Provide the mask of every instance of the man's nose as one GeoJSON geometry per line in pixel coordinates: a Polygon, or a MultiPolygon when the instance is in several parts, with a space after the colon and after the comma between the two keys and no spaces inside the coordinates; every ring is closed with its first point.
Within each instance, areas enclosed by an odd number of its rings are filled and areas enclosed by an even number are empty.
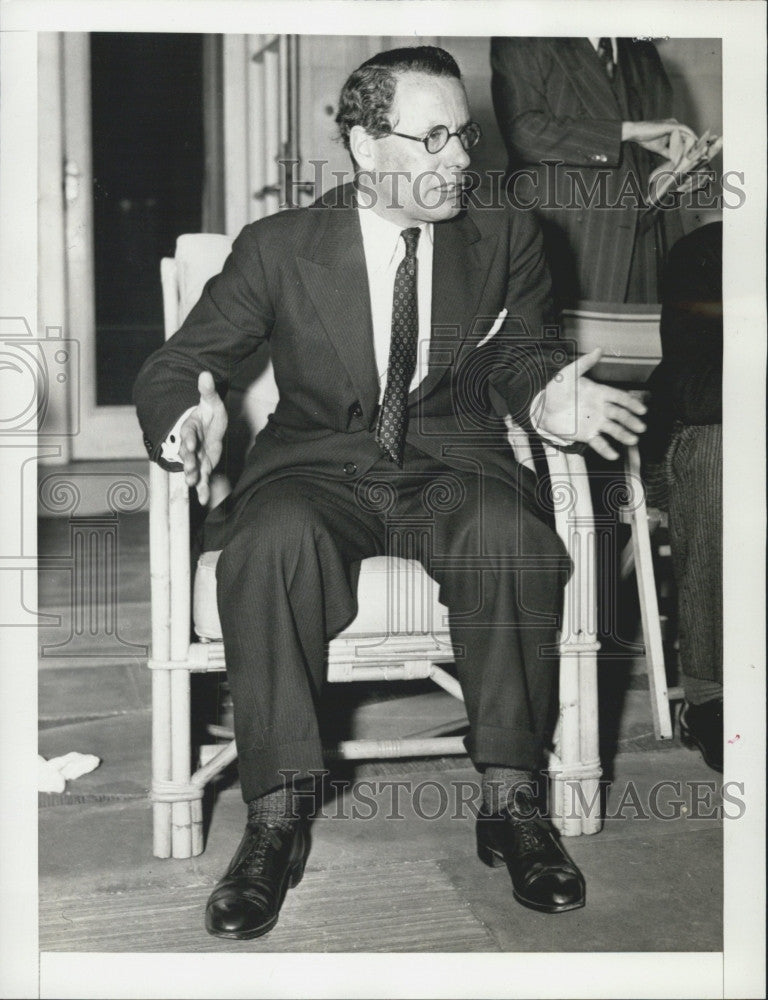
{"type": "Polygon", "coordinates": [[[464,147],[457,135],[452,135],[443,150],[443,155],[444,161],[448,167],[463,169],[470,165],[471,161],[467,151],[464,147]]]}

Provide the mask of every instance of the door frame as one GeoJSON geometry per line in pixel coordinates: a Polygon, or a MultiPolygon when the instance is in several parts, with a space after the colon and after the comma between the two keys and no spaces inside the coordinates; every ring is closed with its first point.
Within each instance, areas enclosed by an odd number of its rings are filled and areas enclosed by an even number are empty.
{"type": "Polygon", "coordinates": [[[72,458],[77,460],[114,458],[131,459],[147,457],[134,407],[129,405],[101,406],[96,403],[96,338],[92,180],[90,34],[70,32],[63,34],[64,128],[64,166],[67,315],[68,334],[80,344],[80,370],[79,415],[73,414],[72,426],[79,428],[72,438],[72,458]]]}

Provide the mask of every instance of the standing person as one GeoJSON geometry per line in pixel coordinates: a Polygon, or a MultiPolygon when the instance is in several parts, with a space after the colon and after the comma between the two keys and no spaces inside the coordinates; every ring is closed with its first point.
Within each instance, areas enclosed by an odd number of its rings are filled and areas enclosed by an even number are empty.
{"type": "Polygon", "coordinates": [[[668,501],[671,556],[678,597],[679,652],[684,701],[680,717],[680,736],[686,744],[699,749],[710,768],[723,772],[723,639],[722,518],[722,384],[723,362],[722,276],[722,221],[699,227],[674,245],[664,274],[661,322],[662,361],[650,378],[655,444],[667,427],[670,431],[664,462],[668,501]]]}
{"type": "Polygon", "coordinates": [[[214,936],[253,938],[274,927],[287,888],[300,880],[309,848],[306,819],[296,813],[285,771],[306,780],[323,765],[316,707],[324,676],[326,642],[354,619],[358,563],[383,552],[399,520],[417,515],[429,523],[428,539],[415,554],[436,578],[446,605],[470,724],[468,752],[483,776],[483,806],[477,824],[477,850],[486,865],[508,865],[517,901],[549,914],[584,906],[584,879],[529,798],[531,771],[540,765],[556,661],[541,652],[554,643],[568,556],[534,502],[535,478],[514,461],[503,420],[489,409],[486,377],[519,422],[536,417],[541,432],[584,442],[609,459],[618,456],[604,435],[632,443],[644,429],[644,407],[628,394],[592,383],[584,374],[599,358],[599,350],[570,363],[544,339],[544,323],[551,310],[550,284],[535,219],[509,210],[465,211],[461,197],[470,150],[480,138],[454,58],[440,48],[416,47],[380,53],[351,74],[341,92],[337,122],[355,169],[355,183],[330,192],[310,208],[286,211],[244,227],[220,275],[211,280],[180,330],[145,363],[133,392],[150,457],[160,461],[171,437],[181,441],[179,456],[189,485],[207,502],[209,476],[220,455],[226,419],[219,393],[235,369],[268,339],[280,398],[266,428],[258,435],[227,507],[217,572],[219,609],[234,707],[241,785],[249,816],[240,848],[207,903],[206,926],[214,936]],[[455,503],[433,504],[425,486],[437,479],[449,483],[455,503]]]}
{"type": "Polygon", "coordinates": [[[674,162],[696,139],[690,128],[671,119],[671,88],[654,43],[621,38],[493,38],[491,42],[492,89],[495,114],[508,151],[510,180],[514,182],[514,197],[523,205],[534,205],[541,224],[558,303],[565,306],[579,301],[657,303],[660,270],[669,247],[683,234],[678,210],[660,211],[651,225],[644,226],[640,218],[652,171],[666,160],[674,162]]]}

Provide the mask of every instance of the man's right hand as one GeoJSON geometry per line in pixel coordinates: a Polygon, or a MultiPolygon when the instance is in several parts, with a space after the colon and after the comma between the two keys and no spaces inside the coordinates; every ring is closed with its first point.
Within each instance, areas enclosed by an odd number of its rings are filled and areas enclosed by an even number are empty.
{"type": "Polygon", "coordinates": [[[200,402],[181,426],[179,456],[183,464],[185,480],[188,486],[195,486],[200,504],[206,506],[210,498],[210,477],[221,456],[224,436],[228,421],[223,401],[217,393],[212,375],[206,371],[199,374],[198,383],[200,402]]]}
{"type": "Polygon", "coordinates": [[[651,121],[622,122],[621,141],[634,141],[641,146],[674,162],[678,161],[696,141],[696,134],[687,126],[673,119],[651,121]]]}

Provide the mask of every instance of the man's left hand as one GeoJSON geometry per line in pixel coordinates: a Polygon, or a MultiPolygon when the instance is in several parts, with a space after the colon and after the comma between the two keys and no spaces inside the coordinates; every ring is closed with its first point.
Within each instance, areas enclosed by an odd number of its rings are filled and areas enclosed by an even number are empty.
{"type": "Polygon", "coordinates": [[[604,458],[614,460],[620,456],[605,435],[625,445],[637,444],[638,436],[647,428],[640,417],[646,413],[646,406],[630,392],[595,382],[584,375],[600,360],[602,352],[599,347],[565,367],[547,383],[541,397],[541,410],[535,417],[539,430],[564,440],[585,443],[604,458]]]}

